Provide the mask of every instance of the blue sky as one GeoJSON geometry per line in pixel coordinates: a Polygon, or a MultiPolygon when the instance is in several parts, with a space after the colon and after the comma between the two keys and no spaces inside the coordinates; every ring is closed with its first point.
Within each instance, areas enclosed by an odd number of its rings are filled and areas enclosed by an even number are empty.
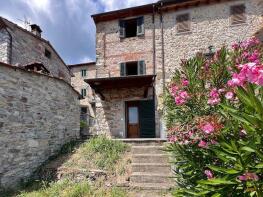
{"type": "Polygon", "coordinates": [[[135,6],[155,2],[155,0],[0,0],[0,15],[24,27],[22,20],[26,17],[32,24],[35,23],[39,25],[43,31],[43,37],[51,42],[55,48],[67,64],[72,64],[86,62],[95,60],[95,26],[90,16],[92,14],[135,6]]]}

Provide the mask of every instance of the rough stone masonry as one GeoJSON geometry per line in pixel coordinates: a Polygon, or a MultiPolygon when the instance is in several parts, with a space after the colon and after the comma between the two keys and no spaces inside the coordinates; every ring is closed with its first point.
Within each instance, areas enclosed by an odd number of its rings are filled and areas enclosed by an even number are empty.
{"type": "Polygon", "coordinates": [[[52,155],[56,154],[63,144],[75,139],[79,138],[80,117],[79,104],[79,95],[68,83],[61,79],[37,73],[27,71],[8,65],[0,63],[0,68],[0,156],[0,188],[15,187],[22,181],[27,180],[36,169],[39,166],[52,155]]]}

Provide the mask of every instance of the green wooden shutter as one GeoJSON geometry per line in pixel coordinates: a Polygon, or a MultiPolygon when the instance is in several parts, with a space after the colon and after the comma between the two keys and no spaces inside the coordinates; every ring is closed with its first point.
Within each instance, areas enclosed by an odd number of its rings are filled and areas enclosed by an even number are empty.
{"type": "Polygon", "coordinates": [[[139,17],[137,20],[137,36],[141,36],[144,35],[145,30],[144,29],[144,17],[139,17]]]}
{"type": "Polygon", "coordinates": [[[142,60],[138,62],[138,75],[145,75],[146,73],[146,68],[145,61],[142,60]]]}
{"type": "Polygon", "coordinates": [[[154,100],[147,100],[143,101],[140,101],[139,108],[140,129],[140,137],[143,138],[154,138],[155,136],[155,111],[154,100]]]}
{"type": "Polygon", "coordinates": [[[124,63],[120,63],[120,76],[126,76],[126,64],[124,63]]]}
{"type": "Polygon", "coordinates": [[[125,27],[125,21],[124,20],[120,20],[119,23],[119,34],[120,38],[125,38],[126,34],[125,27]]]}

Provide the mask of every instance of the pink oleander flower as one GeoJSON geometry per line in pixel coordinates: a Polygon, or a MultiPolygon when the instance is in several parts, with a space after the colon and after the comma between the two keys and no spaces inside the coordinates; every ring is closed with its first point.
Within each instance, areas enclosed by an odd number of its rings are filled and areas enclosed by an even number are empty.
{"type": "Polygon", "coordinates": [[[189,131],[188,134],[189,138],[193,137],[194,133],[193,131],[189,131]]]}
{"type": "Polygon", "coordinates": [[[223,88],[222,88],[217,91],[220,93],[224,93],[226,90],[223,88]]]}
{"type": "Polygon", "coordinates": [[[216,105],[220,103],[221,99],[219,98],[215,98],[211,99],[208,99],[208,104],[211,105],[216,105]]]}
{"type": "Polygon", "coordinates": [[[219,143],[215,140],[211,140],[211,144],[216,145],[214,144],[218,144],[219,143]]]}
{"type": "Polygon", "coordinates": [[[232,45],[232,49],[236,50],[239,49],[239,44],[237,43],[233,43],[232,45]]]}
{"type": "Polygon", "coordinates": [[[187,92],[185,91],[181,91],[180,93],[179,91],[179,96],[184,99],[189,99],[189,96],[187,92]]]}
{"type": "Polygon", "coordinates": [[[172,96],[176,96],[177,93],[179,89],[176,85],[172,85],[170,88],[170,92],[172,96]]]}
{"type": "Polygon", "coordinates": [[[187,79],[183,79],[181,82],[183,86],[188,86],[189,85],[189,81],[187,79]]]}
{"type": "Polygon", "coordinates": [[[258,175],[254,173],[250,173],[248,172],[240,176],[238,176],[238,179],[241,181],[246,181],[250,180],[254,181],[258,181],[259,179],[258,175]]]}
{"type": "Polygon", "coordinates": [[[175,136],[170,136],[169,138],[169,142],[172,142],[173,143],[178,141],[178,138],[175,136]]]}
{"type": "Polygon", "coordinates": [[[225,94],[225,98],[229,100],[232,100],[234,97],[234,93],[232,92],[228,92],[225,94]]]}
{"type": "Polygon", "coordinates": [[[207,123],[201,126],[201,130],[207,134],[210,134],[214,132],[215,130],[214,126],[210,123],[207,123]]]}
{"type": "Polygon", "coordinates": [[[184,105],[186,102],[187,101],[183,98],[179,96],[177,96],[176,95],[175,100],[176,105],[181,106],[179,105],[184,105]]]}
{"type": "Polygon", "coordinates": [[[218,90],[215,88],[213,88],[210,93],[210,97],[214,98],[218,98],[219,96],[218,90]]]}
{"type": "Polygon", "coordinates": [[[207,142],[203,141],[204,140],[201,140],[198,145],[198,147],[203,148],[207,148],[208,146],[207,142]]]}
{"type": "Polygon", "coordinates": [[[211,170],[205,170],[204,172],[208,179],[213,179],[214,177],[214,176],[211,170]]]}
{"type": "Polygon", "coordinates": [[[244,49],[248,49],[249,48],[257,45],[260,44],[260,40],[258,38],[254,37],[253,37],[249,39],[244,41],[240,44],[240,47],[244,49]]]}
{"type": "Polygon", "coordinates": [[[260,54],[258,50],[255,50],[248,58],[249,61],[252,62],[257,62],[258,63],[260,58],[260,54]]]}

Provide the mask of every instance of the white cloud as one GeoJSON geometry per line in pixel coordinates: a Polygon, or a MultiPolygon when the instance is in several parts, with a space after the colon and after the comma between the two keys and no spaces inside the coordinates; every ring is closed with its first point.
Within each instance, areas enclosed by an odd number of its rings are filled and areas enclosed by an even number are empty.
{"type": "Polygon", "coordinates": [[[46,17],[50,19],[50,21],[54,22],[53,14],[52,10],[52,6],[54,6],[55,1],[49,0],[21,0],[22,3],[26,4],[29,9],[30,7],[30,11],[31,10],[35,17],[35,18],[39,18],[40,17],[39,15],[40,13],[45,15],[46,17]]]}
{"type": "Polygon", "coordinates": [[[105,11],[109,11],[125,8],[136,6],[142,5],[150,3],[156,2],[156,0],[127,0],[123,1],[115,0],[99,0],[100,3],[104,6],[105,10],[105,11]]]}
{"type": "Polygon", "coordinates": [[[88,56],[83,56],[85,57],[80,58],[79,62],[81,63],[85,63],[95,61],[93,59],[88,56]]]}

